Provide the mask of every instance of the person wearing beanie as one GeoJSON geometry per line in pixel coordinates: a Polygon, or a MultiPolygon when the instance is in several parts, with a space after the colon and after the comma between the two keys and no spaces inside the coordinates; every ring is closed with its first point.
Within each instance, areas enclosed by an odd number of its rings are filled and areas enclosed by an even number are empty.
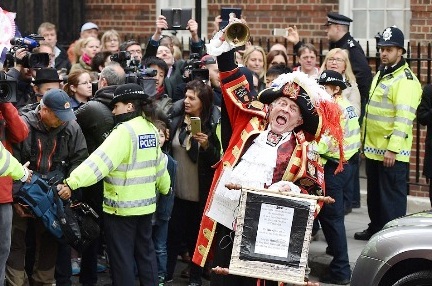
{"type": "Polygon", "coordinates": [[[355,233],[354,238],[358,240],[369,240],[371,236],[382,229],[386,223],[394,219],[405,215],[407,208],[407,174],[409,170],[409,166],[413,137],[413,121],[416,115],[416,111],[421,99],[422,89],[419,81],[403,57],[406,51],[404,47],[404,36],[401,30],[395,26],[384,29],[378,44],[380,51],[381,65],[373,80],[362,128],[362,151],[366,159],[367,191],[367,203],[370,222],[368,226],[364,231],[355,233]]]}
{"type": "Polygon", "coordinates": [[[128,83],[117,87],[110,105],[113,109],[114,119],[116,126],[102,144],[79,166],[64,180],[64,184],[58,186],[60,198],[68,199],[72,192],[82,187],[90,186],[103,179],[104,183],[103,202],[103,220],[113,286],[135,285],[135,264],[138,274],[138,278],[141,285],[158,285],[158,277],[156,256],[152,239],[152,216],[156,209],[157,192],[163,195],[169,194],[170,186],[170,179],[166,166],[166,161],[158,140],[158,132],[152,123],[154,109],[152,102],[141,86],[134,83],[128,83]]]}

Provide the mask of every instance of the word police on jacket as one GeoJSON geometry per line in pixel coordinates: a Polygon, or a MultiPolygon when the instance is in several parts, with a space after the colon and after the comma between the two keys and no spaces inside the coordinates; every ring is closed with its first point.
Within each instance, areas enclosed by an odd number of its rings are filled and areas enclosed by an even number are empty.
{"type": "Polygon", "coordinates": [[[153,148],[157,146],[157,139],[155,134],[143,134],[145,135],[140,135],[138,136],[139,146],[140,149],[149,148],[153,148]]]}

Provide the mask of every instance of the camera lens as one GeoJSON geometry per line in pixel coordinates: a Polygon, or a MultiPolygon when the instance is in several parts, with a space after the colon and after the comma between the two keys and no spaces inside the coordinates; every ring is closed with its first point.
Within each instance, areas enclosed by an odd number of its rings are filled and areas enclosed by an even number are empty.
{"type": "Polygon", "coordinates": [[[0,83],[0,102],[7,102],[10,98],[12,93],[9,85],[4,83],[0,83]]]}
{"type": "Polygon", "coordinates": [[[30,68],[43,68],[48,67],[49,63],[49,57],[48,53],[32,53],[34,54],[30,54],[28,58],[28,63],[30,68]]]}

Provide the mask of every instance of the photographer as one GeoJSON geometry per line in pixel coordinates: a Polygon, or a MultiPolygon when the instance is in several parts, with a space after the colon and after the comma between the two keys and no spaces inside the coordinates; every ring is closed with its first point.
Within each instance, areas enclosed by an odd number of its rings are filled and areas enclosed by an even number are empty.
{"type": "MultiPolygon", "coordinates": [[[[156,56],[163,59],[167,64],[169,68],[165,82],[165,89],[168,96],[173,97],[176,87],[183,82],[181,67],[184,65],[184,60],[174,61],[174,55],[173,40],[168,36],[162,36],[162,29],[168,29],[169,26],[164,16],[160,15],[156,22],[156,29],[147,46],[144,58],[151,56],[156,56]]],[[[196,53],[201,54],[205,43],[198,37],[198,24],[194,19],[190,19],[186,28],[191,32],[191,53],[196,53]]]]}
{"type": "Polygon", "coordinates": [[[28,55],[28,51],[24,48],[18,48],[15,53],[15,66],[9,69],[7,73],[7,76],[16,80],[17,80],[17,102],[14,103],[15,107],[18,109],[27,104],[30,100],[32,96],[32,90],[31,83],[33,75],[35,72],[33,69],[23,66],[22,61],[23,58],[28,55]]]}
{"type": "Polygon", "coordinates": [[[184,83],[178,85],[173,96],[173,102],[184,98],[184,90],[187,82],[196,79],[202,80],[209,83],[213,91],[213,104],[221,108],[221,91],[220,86],[218,65],[217,64],[216,59],[209,55],[206,55],[200,58],[199,54],[191,54],[190,59],[185,62],[183,67],[182,67],[184,83]]]}
{"type": "Polygon", "coordinates": [[[167,72],[168,72],[168,65],[161,59],[157,57],[150,57],[143,60],[146,67],[156,70],[157,74],[153,77],[156,81],[156,94],[153,98],[154,102],[159,110],[163,112],[166,116],[172,105],[172,100],[166,93],[164,85],[167,72]]]}
{"type": "Polygon", "coordinates": [[[222,97],[219,73],[218,65],[215,58],[209,55],[206,55],[201,58],[201,69],[207,69],[208,71],[209,78],[210,84],[212,88],[214,97],[213,98],[213,104],[219,107],[221,107],[221,103],[222,97]]]}
{"type": "Polygon", "coordinates": [[[125,42],[120,45],[120,51],[126,51],[130,53],[131,59],[134,62],[138,69],[142,69],[142,60],[143,56],[141,47],[140,43],[137,42],[133,40],[128,40],[130,41],[125,42]]]}
{"type": "Polygon", "coordinates": [[[33,34],[23,38],[15,38],[11,40],[13,46],[10,52],[14,54],[14,67],[10,68],[7,73],[7,77],[17,80],[17,99],[14,103],[15,107],[18,109],[27,104],[33,102],[32,97],[32,92],[31,81],[35,74],[37,69],[49,67],[49,55],[46,53],[41,53],[38,48],[40,46],[38,41],[43,37],[33,34]]]}

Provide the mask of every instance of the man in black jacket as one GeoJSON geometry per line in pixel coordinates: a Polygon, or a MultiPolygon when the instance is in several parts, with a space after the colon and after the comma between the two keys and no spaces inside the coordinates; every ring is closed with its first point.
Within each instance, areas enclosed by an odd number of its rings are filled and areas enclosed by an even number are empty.
{"type": "MultiPolygon", "coordinates": [[[[362,48],[356,40],[350,35],[349,28],[350,24],[353,20],[345,16],[330,11],[327,15],[327,22],[325,25],[330,45],[329,49],[337,48],[346,49],[349,54],[349,58],[353,71],[354,72],[361,96],[361,112],[359,122],[361,123],[364,115],[366,102],[367,101],[372,80],[372,74],[364,52],[362,48]]],[[[299,37],[296,26],[287,28],[288,32],[287,40],[293,43],[295,53],[303,44],[303,42],[299,40],[299,37]]]]}
{"type": "Polygon", "coordinates": [[[330,49],[337,48],[345,49],[348,50],[350,62],[354,72],[361,96],[361,108],[360,123],[364,115],[366,102],[369,95],[369,91],[372,80],[372,74],[362,47],[359,44],[351,35],[349,31],[349,27],[352,20],[346,16],[331,12],[328,15],[327,23],[324,25],[327,29],[327,35],[330,42],[330,49]]]}
{"type": "MultiPolygon", "coordinates": [[[[69,97],[62,89],[51,89],[45,93],[40,104],[36,109],[22,115],[22,117],[28,126],[30,131],[28,137],[21,143],[14,146],[14,156],[21,162],[30,162],[30,169],[40,174],[41,178],[48,180],[53,179],[61,179],[61,175],[67,177],[88,155],[86,143],[81,129],[75,121],[76,118],[71,107],[69,97]]],[[[35,240],[36,246],[35,261],[32,278],[33,285],[45,285],[54,283],[54,267],[57,259],[58,241],[43,226],[42,221],[39,219],[35,221],[35,240]]],[[[28,217],[22,206],[14,204],[11,251],[7,263],[6,277],[8,285],[24,285],[25,278],[24,263],[26,250],[25,245],[28,217]]],[[[58,249],[65,252],[62,261],[66,269],[71,272],[70,251],[63,246],[58,249]]],[[[56,285],[63,285],[57,281],[56,285]]]]}
{"type": "MultiPolygon", "coordinates": [[[[168,29],[168,24],[164,16],[160,15],[156,22],[156,28],[155,32],[150,39],[145,52],[144,59],[151,56],[156,56],[165,60],[169,68],[164,84],[166,93],[174,100],[177,97],[183,98],[181,93],[179,97],[177,89],[180,83],[183,83],[183,68],[185,61],[182,59],[175,62],[174,55],[174,44],[172,39],[170,36],[162,35],[162,29],[168,29]]],[[[204,46],[204,42],[198,37],[198,24],[194,19],[189,19],[187,28],[191,34],[191,39],[190,48],[191,54],[194,53],[202,54],[202,50],[204,46]]]]}

